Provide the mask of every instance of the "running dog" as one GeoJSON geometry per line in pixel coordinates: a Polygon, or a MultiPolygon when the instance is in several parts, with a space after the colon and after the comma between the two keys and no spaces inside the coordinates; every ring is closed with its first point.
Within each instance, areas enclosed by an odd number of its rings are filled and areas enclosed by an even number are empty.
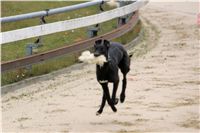
{"type": "Polygon", "coordinates": [[[95,41],[94,48],[94,56],[97,57],[104,55],[106,59],[106,62],[102,65],[96,65],[96,72],[97,80],[102,87],[103,89],[103,95],[101,104],[100,108],[97,112],[96,115],[98,115],[102,113],[106,102],[107,101],[113,111],[113,112],[117,112],[117,110],[115,106],[118,102],[118,98],[116,98],[116,94],[119,82],[119,78],[118,71],[120,69],[123,75],[122,86],[122,90],[120,96],[120,101],[122,104],[125,100],[125,93],[127,82],[126,76],[127,74],[130,70],[130,58],[132,55],[129,56],[127,52],[123,46],[119,43],[113,42],[109,42],[108,40],[104,40],[100,39],[100,40],[95,41]],[[108,85],[109,81],[111,83],[113,83],[113,89],[112,98],[110,95],[108,85]]]}

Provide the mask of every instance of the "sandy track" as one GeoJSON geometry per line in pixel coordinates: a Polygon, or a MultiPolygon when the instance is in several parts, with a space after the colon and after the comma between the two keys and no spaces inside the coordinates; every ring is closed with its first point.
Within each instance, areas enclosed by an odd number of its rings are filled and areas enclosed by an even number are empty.
{"type": "MultiPolygon", "coordinates": [[[[44,81],[35,81],[35,83],[24,87],[13,92],[10,92],[2,96],[3,131],[38,132],[51,132],[60,131],[64,132],[73,131],[86,131],[90,132],[101,131],[113,131],[117,132],[134,131],[146,132],[155,131],[175,131],[196,132],[200,130],[199,121],[199,90],[198,88],[200,84],[199,77],[200,68],[199,61],[198,29],[196,23],[196,14],[192,10],[199,8],[193,4],[178,4],[175,6],[170,3],[149,3],[140,13],[145,26],[145,30],[148,34],[144,42],[138,45],[133,49],[135,56],[132,60],[131,70],[128,76],[127,98],[124,104],[119,103],[117,106],[119,112],[115,113],[111,111],[110,107],[106,106],[104,112],[101,116],[94,116],[97,110],[101,100],[102,91],[100,86],[96,81],[94,65],[87,65],[74,69],[70,72],[64,73],[44,81]],[[186,11],[186,6],[192,7],[186,11]]],[[[118,97],[121,90],[121,83],[118,92],[118,97]]]]}

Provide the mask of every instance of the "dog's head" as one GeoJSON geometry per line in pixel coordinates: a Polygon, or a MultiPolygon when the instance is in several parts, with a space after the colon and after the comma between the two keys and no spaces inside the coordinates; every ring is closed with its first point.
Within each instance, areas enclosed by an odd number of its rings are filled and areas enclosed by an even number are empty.
{"type": "Polygon", "coordinates": [[[110,42],[108,40],[104,40],[100,39],[100,40],[95,41],[94,48],[94,56],[97,57],[101,55],[104,55],[106,58],[108,54],[108,50],[110,46],[110,42]]]}

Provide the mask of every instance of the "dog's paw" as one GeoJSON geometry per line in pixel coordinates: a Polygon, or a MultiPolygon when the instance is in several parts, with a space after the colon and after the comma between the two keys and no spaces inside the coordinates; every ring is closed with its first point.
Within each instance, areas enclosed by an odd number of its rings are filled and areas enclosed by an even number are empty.
{"type": "Polygon", "coordinates": [[[122,104],[125,100],[125,94],[121,94],[120,97],[120,101],[122,104]]]}
{"type": "Polygon", "coordinates": [[[112,108],[113,112],[117,112],[117,109],[114,105],[112,108]]]}
{"type": "Polygon", "coordinates": [[[97,116],[101,114],[103,111],[102,110],[98,110],[96,113],[97,116]]]}
{"type": "Polygon", "coordinates": [[[117,105],[119,100],[118,98],[115,98],[114,103],[114,105],[117,105]]]}

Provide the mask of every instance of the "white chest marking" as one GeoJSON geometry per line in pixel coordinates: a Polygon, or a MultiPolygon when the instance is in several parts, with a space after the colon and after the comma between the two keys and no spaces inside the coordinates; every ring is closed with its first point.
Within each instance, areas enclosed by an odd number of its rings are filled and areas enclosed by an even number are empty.
{"type": "Polygon", "coordinates": [[[99,83],[108,83],[108,80],[99,80],[99,83]]]}

